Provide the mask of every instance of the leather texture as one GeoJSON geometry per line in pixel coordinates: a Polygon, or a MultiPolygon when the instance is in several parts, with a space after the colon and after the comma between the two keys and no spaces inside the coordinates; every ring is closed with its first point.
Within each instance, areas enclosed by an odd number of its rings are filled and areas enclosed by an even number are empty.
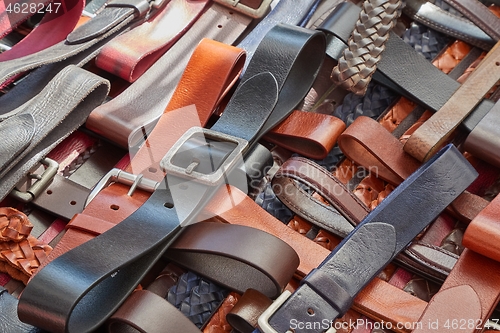
{"type": "Polygon", "coordinates": [[[0,330],[5,333],[41,333],[46,332],[33,326],[24,323],[20,321],[17,315],[17,308],[18,300],[13,296],[9,294],[7,290],[0,286],[0,330]]]}
{"type": "Polygon", "coordinates": [[[360,221],[369,213],[369,209],[340,182],[327,171],[309,160],[302,158],[291,158],[285,162],[274,176],[272,181],[274,193],[293,211],[298,215],[324,229],[332,232],[342,237],[346,236],[353,230],[355,225],[360,221]],[[312,198],[311,195],[301,188],[300,184],[304,184],[313,189],[329,202],[330,205],[325,205],[317,199],[312,198]]]}
{"type": "Polygon", "coordinates": [[[0,150],[2,153],[0,156],[0,172],[4,168],[24,150],[29,146],[34,135],[35,131],[35,122],[31,114],[21,114],[21,115],[8,118],[0,123],[0,134],[4,139],[0,144],[0,150]]]}
{"type": "MultiPolygon", "coordinates": [[[[68,0],[66,1],[61,1],[57,3],[52,1],[43,1],[51,4],[51,12],[47,11],[40,23],[24,38],[9,50],[0,54],[0,61],[6,61],[22,57],[42,50],[64,40],[69,33],[74,29],[82,13],[84,5],[84,1],[78,0],[68,0]]],[[[23,13],[15,13],[15,10],[9,13],[3,12],[9,17],[8,20],[12,22],[12,17],[23,13]]],[[[29,2],[32,7],[36,3],[39,11],[42,1],[29,2]]],[[[13,6],[16,2],[9,2],[13,6]]],[[[32,12],[31,8],[28,12],[32,12]]]]}
{"type": "Polygon", "coordinates": [[[500,19],[496,16],[484,5],[480,1],[476,0],[467,1],[459,0],[444,0],[454,7],[475,24],[488,34],[496,42],[500,40],[500,19]]]}
{"type": "Polygon", "coordinates": [[[421,23],[445,34],[466,42],[470,44],[481,48],[485,50],[489,50],[494,45],[495,41],[476,25],[466,18],[454,14],[444,10],[433,3],[419,0],[406,1],[406,5],[403,10],[408,15],[413,19],[421,23]]]}
{"type": "Polygon", "coordinates": [[[450,137],[452,133],[483,97],[496,83],[500,77],[500,67],[497,60],[500,53],[500,48],[498,42],[469,77],[439,111],[413,133],[404,146],[405,151],[420,161],[424,161],[430,158],[450,137]]]}
{"type": "MultiPolygon", "coordinates": [[[[422,166],[398,187],[357,226],[327,258],[320,266],[304,279],[301,285],[292,295],[271,317],[269,323],[279,332],[285,332],[290,328],[291,318],[307,322],[311,308],[316,320],[337,318],[345,312],[352,302],[353,297],[428,224],[478,176],[473,168],[453,146],[449,145],[433,158],[431,162],[422,166]],[[412,200],[412,210],[419,213],[403,212],[398,207],[417,195],[421,200],[412,200]],[[384,237],[384,242],[380,243],[372,235],[378,233],[394,236],[384,237]],[[431,181],[440,183],[431,190],[425,191],[426,184],[431,181]],[[452,188],[457,184],[457,179],[464,180],[456,190],[452,188]],[[369,255],[364,249],[370,248],[369,255]],[[396,217],[401,213],[404,217],[396,217]],[[365,260],[367,255],[371,258],[365,260]],[[422,191],[426,192],[422,197],[422,191]]],[[[321,328],[312,331],[322,332],[321,328]]],[[[298,332],[304,331],[299,328],[298,332]]]]}
{"type": "Polygon", "coordinates": [[[253,289],[247,289],[242,295],[236,304],[226,316],[228,322],[233,328],[242,333],[251,333],[257,326],[258,317],[272,304],[272,300],[261,293],[253,289]]]}
{"type": "Polygon", "coordinates": [[[165,254],[166,257],[180,265],[203,276],[207,276],[213,281],[231,290],[241,293],[248,289],[255,289],[271,298],[276,298],[292,277],[299,263],[299,259],[291,247],[272,236],[259,230],[241,226],[206,222],[188,226],[183,233],[169,248],[165,254]],[[256,249],[253,245],[248,248],[242,244],[238,245],[240,240],[249,239],[261,245],[256,249]],[[279,258],[265,255],[272,252],[280,254],[279,258]]]}
{"type": "Polygon", "coordinates": [[[97,66],[109,72],[130,82],[134,82],[138,78],[180,38],[192,25],[208,5],[210,1],[182,0],[171,0],[154,18],[127,32],[115,38],[105,45],[100,51],[95,60],[97,66]]]}
{"type": "MultiPolygon", "coordinates": [[[[26,322],[35,322],[39,326],[56,332],[89,331],[95,329],[115,311],[164,252],[185,225],[194,222],[197,214],[218,187],[191,181],[169,174],[143,205],[115,227],[76,248],[65,253],[48,264],[31,280],[21,297],[19,314],[26,322]],[[62,283],[55,283],[54,277],[60,269],[69,270],[65,276],[72,282],[78,281],[78,288],[62,283]],[[110,256],[103,260],[95,260],[110,243],[121,256],[110,256]],[[53,301],[41,296],[47,289],[58,290],[53,301]],[[188,184],[190,200],[180,200],[174,193],[184,198],[183,187],[188,184]],[[136,240],[133,247],[120,241],[129,238],[136,240]],[[103,298],[98,308],[93,300],[96,294],[103,298]],[[60,319],[48,321],[42,319],[54,316],[60,319]],[[46,299],[47,305],[40,305],[39,299],[46,299]],[[81,261],[81,265],[74,264],[81,261]]],[[[317,73],[323,59],[325,42],[322,34],[291,26],[277,25],[262,40],[239,86],[222,115],[212,128],[223,133],[247,139],[250,149],[262,135],[292,112],[296,102],[287,96],[298,96],[299,100],[305,96],[317,73]],[[280,56],[280,64],[274,65],[268,61],[277,51],[280,56]],[[254,91],[264,100],[253,107],[249,102],[255,102],[254,91]],[[256,83],[275,85],[276,89],[264,89],[256,83]],[[300,77],[301,85],[296,84],[294,79],[300,77]],[[278,99],[281,93],[287,97],[278,99]],[[240,123],[244,119],[244,128],[240,123]],[[253,116],[250,120],[248,114],[253,116]]],[[[199,159],[196,168],[201,170],[204,165],[218,169],[219,165],[212,166],[211,158],[215,155],[208,155],[209,159],[199,159]]],[[[200,146],[200,150],[211,147],[206,144],[200,146]]]]}
{"type": "MultiPolygon", "coordinates": [[[[218,4],[212,4],[184,35],[147,71],[136,81],[118,96],[94,110],[86,123],[86,127],[123,147],[129,147],[129,137],[133,132],[150,123],[156,121],[163,113],[174,93],[183,73],[182,69],[187,67],[195,48],[203,38],[211,39],[231,45],[243,32],[250,23],[251,19],[218,4]]],[[[203,80],[203,75],[211,74],[208,78],[212,79],[212,72],[199,71],[199,77],[193,76],[197,80],[203,80]]],[[[189,105],[185,104],[178,107],[189,105]]]]}
{"type": "Polygon", "coordinates": [[[34,166],[54,147],[72,132],[84,123],[90,112],[103,101],[109,91],[109,82],[89,72],[74,66],[68,66],[55,77],[48,86],[43,89],[41,93],[11,113],[15,115],[30,114],[33,118],[36,125],[35,130],[28,146],[12,160],[8,166],[4,167],[0,174],[0,198],[4,198],[27,172],[34,166]]]}
{"type": "Polygon", "coordinates": [[[500,136],[497,125],[500,120],[500,104],[498,101],[472,130],[465,140],[464,145],[465,150],[495,166],[500,167],[500,157],[498,144],[500,136]]]}

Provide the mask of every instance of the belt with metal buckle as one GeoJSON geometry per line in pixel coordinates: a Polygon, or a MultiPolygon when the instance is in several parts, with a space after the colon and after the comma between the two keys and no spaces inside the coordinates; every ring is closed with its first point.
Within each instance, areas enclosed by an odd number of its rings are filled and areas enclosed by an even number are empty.
{"type": "MultiPolygon", "coordinates": [[[[232,170],[243,162],[242,158],[254,148],[258,139],[267,131],[285,118],[307,93],[319,70],[324,56],[325,40],[323,34],[296,27],[278,25],[268,33],[257,49],[253,60],[249,65],[240,85],[220,118],[210,130],[194,129],[186,133],[163,158],[160,166],[167,175],[145,203],[135,212],[110,230],[56,258],[35,275],[23,292],[19,307],[19,315],[22,320],[54,332],[85,332],[96,328],[109,317],[134,289],[148,270],[163,254],[185,225],[195,222],[198,214],[220,186],[233,180],[246,183],[247,179],[238,176],[232,170]],[[276,47],[284,51],[276,53],[276,47]],[[277,59],[280,66],[274,65],[277,59]]],[[[142,181],[135,180],[138,187],[142,181]]]]}
{"type": "Polygon", "coordinates": [[[285,293],[259,318],[259,327],[264,333],[307,332],[335,332],[333,321],[343,315],[350,307],[357,294],[415,237],[431,222],[477,177],[477,173],[454,146],[448,145],[403,182],[350,233],[321,264],[303,279],[300,286],[293,294],[285,293]]]}

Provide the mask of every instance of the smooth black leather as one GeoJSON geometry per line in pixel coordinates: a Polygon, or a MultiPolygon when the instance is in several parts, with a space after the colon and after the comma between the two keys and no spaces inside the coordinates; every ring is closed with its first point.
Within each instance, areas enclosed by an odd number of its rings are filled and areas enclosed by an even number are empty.
{"type": "MultiPolygon", "coordinates": [[[[113,313],[137,285],[148,270],[163,254],[185,225],[190,224],[218,187],[190,181],[175,175],[168,175],[144,205],[115,227],[55,259],[34,276],[23,292],[19,306],[19,316],[24,321],[54,332],[87,332],[96,328],[113,313]],[[187,187],[190,193],[183,192],[187,187]]],[[[325,49],[324,35],[310,30],[278,24],[268,33],[255,52],[254,59],[249,65],[240,85],[220,118],[212,128],[227,134],[248,139],[250,149],[263,134],[292,112],[296,104],[305,96],[313,82],[322,63],[325,49]]],[[[219,168],[208,158],[204,159],[193,156],[201,164],[210,165],[214,170],[219,168]]]]}
{"type": "MultiPolygon", "coordinates": [[[[318,322],[334,320],[344,314],[357,294],[372,279],[415,237],[431,222],[477,177],[477,173],[454,146],[448,145],[411,175],[399,186],[359,224],[323,262],[318,268],[305,277],[301,285],[281,307],[271,316],[269,323],[277,332],[284,333],[289,329],[293,319],[299,322],[318,322]]],[[[323,332],[324,326],[317,329],[294,329],[295,333],[323,332]]]]}
{"type": "Polygon", "coordinates": [[[5,333],[43,333],[44,331],[40,329],[30,325],[24,323],[20,321],[17,315],[17,308],[18,300],[13,296],[8,293],[6,289],[0,286],[0,332],[5,333]]]}

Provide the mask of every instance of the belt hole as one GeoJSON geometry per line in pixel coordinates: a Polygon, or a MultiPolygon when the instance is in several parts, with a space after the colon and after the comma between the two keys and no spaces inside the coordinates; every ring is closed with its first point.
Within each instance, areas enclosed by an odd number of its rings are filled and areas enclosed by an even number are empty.
{"type": "Polygon", "coordinates": [[[51,195],[53,193],[52,190],[48,190],[45,192],[49,195],[51,195]]]}
{"type": "Polygon", "coordinates": [[[500,62],[498,61],[496,62],[495,63],[496,66],[500,66],[500,62]]]}
{"type": "Polygon", "coordinates": [[[307,312],[310,316],[314,316],[315,313],[313,309],[312,308],[308,308],[307,311],[307,312]]]}
{"type": "Polygon", "coordinates": [[[174,204],[170,202],[166,202],[164,205],[164,207],[169,208],[167,209],[172,209],[174,206],[174,204]]]}
{"type": "Polygon", "coordinates": [[[70,205],[74,205],[72,206],[76,205],[76,201],[72,200],[70,203],[70,205]]]}
{"type": "Polygon", "coordinates": [[[218,24],[220,25],[216,26],[220,29],[222,28],[222,25],[218,24]]]}
{"type": "Polygon", "coordinates": [[[151,167],[147,170],[151,173],[156,173],[158,170],[156,168],[152,167],[151,167]]]}
{"type": "Polygon", "coordinates": [[[119,206],[114,204],[110,206],[111,209],[116,211],[119,210],[119,206]]]}

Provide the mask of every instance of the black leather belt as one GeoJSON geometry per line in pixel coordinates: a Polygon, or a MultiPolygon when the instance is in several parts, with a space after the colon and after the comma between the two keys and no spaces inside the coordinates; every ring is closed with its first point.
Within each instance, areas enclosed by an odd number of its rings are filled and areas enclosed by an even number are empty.
{"type": "Polygon", "coordinates": [[[35,275],[23,292],[18,308],[21,320],[54,332],[86,332],[96,328],[109,317],[134,289],[149,269],[163,254],[185,225],[195,222],[196,216],[220,185],[235,175],[229,171],[239,164],[241,157],[251,150],[260,137],[286,117],[307,93],[315,78],[323,61],[325,46],[324,34],[306,29],[282,25],[278,25],[269,31],[256,50],[239,87],[220,118],[210,130],[194,128],[184,135],[162,160],[162,167],[167,175],[144,205],[115,227],[86,243],[58,257],[35,275]],[[113,255],[102,256],[111,250],[113,255]]]}
{"type": "Polygon", "coordinates": [[[259,319],[259,327],[264,333],[287,332],[291,329],[294,333],[309,332],[323,332],[331,328],[331,323],[349,309],[355,296],[415,237],[431,222],[477,177],[477,173],[454,146],[448,145],[403,182],[347,236],[323,262],[318,268],[314,270],[303,279],[300,286],[292,295],[284,292],[259,319]]]}

